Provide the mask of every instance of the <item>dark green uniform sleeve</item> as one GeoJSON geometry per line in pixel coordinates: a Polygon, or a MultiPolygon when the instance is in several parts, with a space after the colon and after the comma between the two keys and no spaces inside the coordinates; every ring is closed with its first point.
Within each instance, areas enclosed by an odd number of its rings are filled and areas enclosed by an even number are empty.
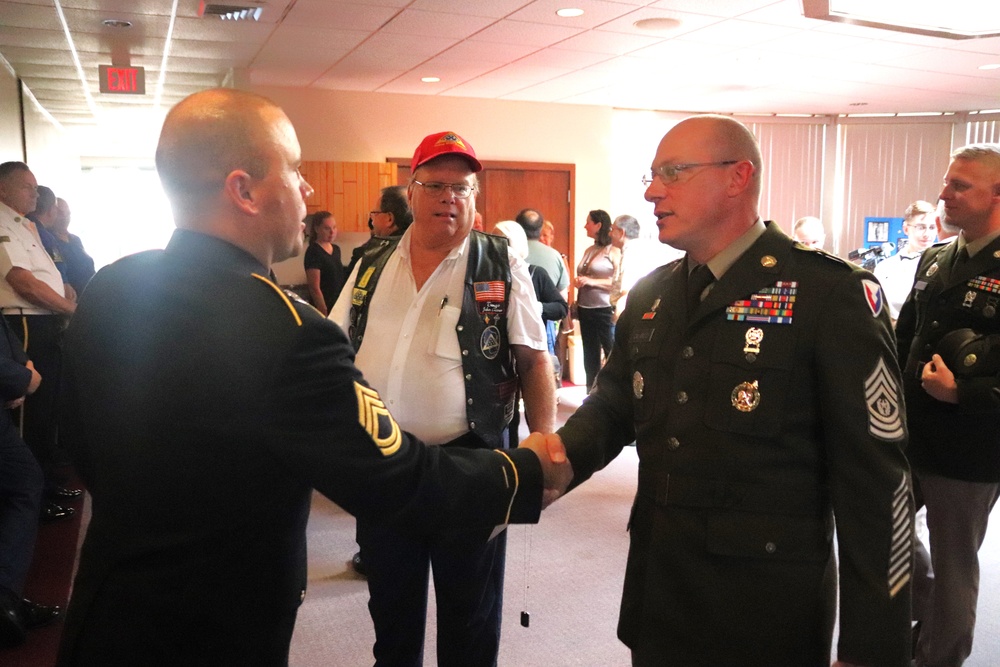
{"type": "Polygon", "coordinates": [[[906,442],[905,416],[900,375],[885,297],[872,289],[877,284],[869,273],[854,271],[844,274],[828,295],[815,349],[822,430],[839,545],[840,620],[839,659],[855,664],[896,666],[909,653],[913,520],[912,497],[908,465],[903,454],[906,442]]]}
{"type": "Polygon", "coordinates": [[[540,462],[530,450],[499,451],[428,447],[412,436],[401,431],[374,389],[369,387],[353,363],[354,352],[341,328],[325,319],[307,318],[288,358],[280,369],[271,401],[275,407],[270,426],[275,433],[265,440],[273,444],[274,458],[346,510],[361,518],[402,523],[415,530],[486,528],[509,522],[522,523],[538,521],[541,505],[542,478],[540,462]]]}

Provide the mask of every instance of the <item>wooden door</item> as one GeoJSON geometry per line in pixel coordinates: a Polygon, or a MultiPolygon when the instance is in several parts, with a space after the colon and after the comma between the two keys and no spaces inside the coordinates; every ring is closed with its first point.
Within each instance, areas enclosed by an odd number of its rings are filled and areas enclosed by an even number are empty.
{"type": "Polygon", "coordinates": [[[484,170],[480,175],[480,193],[477,203],[478,210],[483,214],[485,227],[488,231],[500,220],[513,220],[522,209],[531,208],[538,210],[545,219],[552,222],[555,230],[554,246],[560,253],[569,257],[572,246],[572,174],[571,165],[545,165],[533,164],[529,168],[515,162],[512,166],[484,166],[484,170]]]}

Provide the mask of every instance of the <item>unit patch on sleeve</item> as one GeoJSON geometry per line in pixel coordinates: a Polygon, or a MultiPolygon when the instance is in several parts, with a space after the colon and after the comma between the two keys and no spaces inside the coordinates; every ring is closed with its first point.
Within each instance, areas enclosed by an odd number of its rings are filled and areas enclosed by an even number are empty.
{"type": "Polygon", "coordinates": [[[903,438],[905,434],[900,410],[899,389],[896,382],[885,363],[884,359],[880,357],[876,366],[865,382],[865,395],[869,418],[869,431],[874,437],[888,441],[894,441],[903,438]]]}
{"type": "Polygon", "coordinates": [[[913,539],[910,504],[911,493],[907,476],[904,474],[899,485],[893,494],[892,509],[893,520],[892,525],[892,538],[890,548],[888,579],[888,586],[890,598],[894,598],[905,586],[911,579],[913,539]]]}
{"type": "Polygon", "coordinates": [[[884,299],[880,285],[877,281],[867,280],[861,280],[864,291],[865,299],[874,316],[877,317],[882,311],[884,299]]]}
{"type": "Polygon", "coordinates": [[[359,422],[378,447],[383,456],[388,457],[398,451],[402,441],[400,429],[376,391],[355,382],[359,422]]]}

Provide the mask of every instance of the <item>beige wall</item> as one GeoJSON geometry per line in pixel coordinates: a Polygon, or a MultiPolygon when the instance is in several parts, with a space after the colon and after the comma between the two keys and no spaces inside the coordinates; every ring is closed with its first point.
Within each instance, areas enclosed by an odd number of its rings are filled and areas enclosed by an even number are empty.
{"type": "Polygon", "coordinates": [[[333,91],[267,87],[254,87],[254,91],[267,96],[283,107],[296,127],[305,160],[381,161],[389,157],[409,157],[421,139],[429,133],[447,130],[458,132],[473,145],[478,156],[484,159],[568,163],[576,164],[575,210],[576,246],[578,255],[589,244],[581,229],[588,210],[599,208],[609,209],[611,202],[611,107],[601,107],[473,99],[469,98],[333,91]]]}
{"type": "Polygon", "coordinates": [[[24,161],[21,130],[22,125],[19,98],[19,86],[17,78],[7,62],[0,55],[0,162],[15,161],[24,161]]]}

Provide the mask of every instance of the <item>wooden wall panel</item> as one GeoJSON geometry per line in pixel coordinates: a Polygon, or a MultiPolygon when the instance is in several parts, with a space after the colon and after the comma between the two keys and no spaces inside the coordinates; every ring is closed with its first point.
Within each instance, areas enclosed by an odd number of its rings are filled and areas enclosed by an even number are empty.
{"type": "Polygon", "coordinates": [[[367,222],[370,206],[382,188],[395,184],[397,177],[396,165],[392,163],[320,162],[303,162],[301,169],[303,176],[316,191],[307,202],[307,211],[311,213],[321,210],[332,211],[337,221],[339,230],[346,232],[368,232],[367,222]]]}

